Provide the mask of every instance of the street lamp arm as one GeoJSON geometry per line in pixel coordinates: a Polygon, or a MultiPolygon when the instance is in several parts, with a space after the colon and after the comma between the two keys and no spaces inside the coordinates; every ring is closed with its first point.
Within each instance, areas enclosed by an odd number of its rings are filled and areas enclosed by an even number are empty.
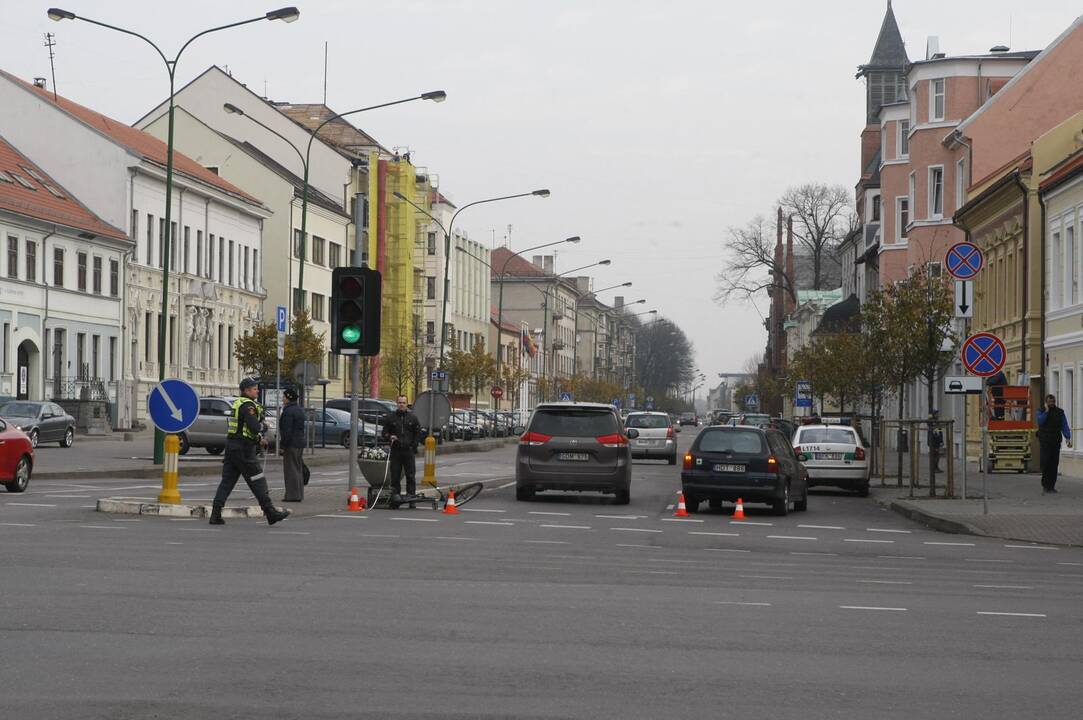
{"type": "Polygon", "coordinates": [[[229,113],[239,114],[284,141],[289,147],[293,149],[298,156],[301,162],[303,167],[307,165],[305,157],[297,146],[283,135],[269,126],[252,116],[244,112],[239,108],[227,102],[223,107],[229,113]]]}
{"type": "Polygon", "coordinates": [[[420,95],[393,101],[378,104],[357,109],[341,113],[334,114],[323,121],[314,129],[308,143],[308,147],[306,153],[306,158],[310,155],[312,143],[316,138],[321,130],[328,124],[336,120],[359,113],[392,106],[427,98],[430,93],[424,93],[420,95]]]}
{"type": "MultiPolygon", "coordinates": [[[[471,202],[457,209],[453,215],[449,223],[449,228],[454,226],[455,220],[459,214],[468,208],[478,205],[500,201],[535,195],[542,191],[533,191],[531,192],[514,194],[510,195],[479,200],[471,202]]],[[[549,191],[545,191],[547,196],[549,191]]],[[[450,231],[446,234],[450,235],[450,231]]]]}
{"type": "Polygon", "coordinates": [[[434,216],[432,214],[397,191],[393,191],[393,196],[411,205],[417,210],[432,220],[442,231],[447,232],[443,224],[434,216]]]}
{"type": "Polygon", "coordinates": [[[517,257],[521,257],[523,253],[539,250],[568,242],[571,238],[563,240],[550,242],[527,248],[526,248],[514,253],[506,259],[501,269],[500,274],[502,276],[506,275],[506,268],[513,258],[517,257]]]}
{"type": "Polygon", "coordinates": [[[254,18],[252,18],[205,30],[195,35],[183,44],[172,62],[176,64],[179,60],[185,49],[194,41],[199,38],[208,34],[223,30],[245,25],[268,19],[266,15],[254,18]]]}
{"type": "Polygon", "coordinates": [[[156,44],[148,38],[141,34],[130,30],[92,19],[81,16],[77,16],[73,14],[71,19],[77,19],[87,23],[95,25],[109,29],[141,39],[152,47],[162,59],[172,76],[174,61],[170,61],[156,44]]]}

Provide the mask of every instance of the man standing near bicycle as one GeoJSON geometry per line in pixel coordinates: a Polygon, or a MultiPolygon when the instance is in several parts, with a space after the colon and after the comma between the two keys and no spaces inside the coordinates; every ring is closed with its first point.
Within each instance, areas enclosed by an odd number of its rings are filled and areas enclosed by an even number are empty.
{"type": "MultiPolygon", "coordinates": [[[[416,496],[416,472],[415,455],[421,436],[421,425],[416,415],[409,410],[407,397],[401,394],[397,399],[397,408],[395,412],[386,416],[383,422],[383,437],[390,443],[389,452],[389,481],[392,492],[391,505],[396,507],[401,501],[401,482],[400,475],[405,471],[406,479],[406,492],[408,497],[412,498],[416,496]]],[[[414,503],[410,501],[410,507],[414,508],[414,503]]]]}

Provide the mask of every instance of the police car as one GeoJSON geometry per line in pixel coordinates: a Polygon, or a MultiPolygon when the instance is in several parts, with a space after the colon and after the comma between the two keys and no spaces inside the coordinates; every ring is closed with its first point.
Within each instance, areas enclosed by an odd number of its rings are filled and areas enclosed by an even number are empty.
{"type": "Polygon", "coordinates": [[[812,424],[799,426],[793,437],[794,451],[807,470],[809,486],[832,486],[855,491],[861,496],[867,496],[869,491],[871,450],[867,447],[855,428],[841,424],[812,424]]]}

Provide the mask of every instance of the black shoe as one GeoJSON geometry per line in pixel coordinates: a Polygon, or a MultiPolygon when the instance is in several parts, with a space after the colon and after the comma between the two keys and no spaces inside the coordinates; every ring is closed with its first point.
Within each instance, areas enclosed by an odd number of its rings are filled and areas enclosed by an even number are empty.
{"type": "Polygon", "coordinates": [[[300,498],[295,499],[291,498],[285,498],[285,497],[281,499],[281,502],[288,503],[298,503],[304,501],[300,498]]]}
{"type": "Polygon", "coordinates": [[[1055,488],[1051,488],[1047,491],[1050,493],[1057,494],[1058,492],[1055,488]]]}
{"type": "Polygon", "coordinates": [[[272,526],[277,523],[287,518],[292,514],[292,510],[286,509],[279,510],[275,507],[269,512],[264,511],[268,524],[272,526]]]}
{"type": "Polygon", "coordinates": [[[209,520],[209,525],[224,525],[225,523],[221,515],[221,510],[217,508],[213,508],[209,520]]]}

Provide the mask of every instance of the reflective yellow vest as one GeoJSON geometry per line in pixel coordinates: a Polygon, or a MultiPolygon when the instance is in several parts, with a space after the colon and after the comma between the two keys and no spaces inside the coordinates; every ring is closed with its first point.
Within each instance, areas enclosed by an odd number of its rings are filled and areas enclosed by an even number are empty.
{"type": "Polygon", "coordinates": [[[241,421],[241,413],[244,405],[250,403],[255,405],[258,418],[262,421],[264,414],[264,408],[254,401],[246,397],[235,398],[232,407],[232,411],[228,421],[228,437],[235,438],[240,437],[253,442],[259,442],[259,436],[251,432],[245,423],[241,421]]]}

